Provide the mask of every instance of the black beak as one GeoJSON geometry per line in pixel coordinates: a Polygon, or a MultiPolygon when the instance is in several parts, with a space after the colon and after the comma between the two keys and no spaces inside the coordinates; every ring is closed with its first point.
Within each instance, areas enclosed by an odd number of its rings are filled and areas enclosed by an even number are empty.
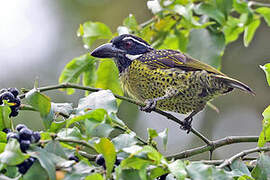
{"type": "Polygon", "coordinates": [[[119,49],[118,49],[114,47],[113,47],[112,43],[107,43],[105,44],[104,44],[98,47],[91,52],[91,55],[95,57],[102,58],[109,58],[116,57],[119,55],[117,54],[123,51],[119,49]]]}

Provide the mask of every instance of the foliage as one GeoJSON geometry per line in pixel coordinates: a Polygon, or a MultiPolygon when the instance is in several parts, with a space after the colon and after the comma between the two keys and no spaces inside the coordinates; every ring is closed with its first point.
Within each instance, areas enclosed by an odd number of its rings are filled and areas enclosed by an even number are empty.
{"type": "MultiPolygon", "coordinates": [[[[270,107],[266,108],[263,114],[263,129],[259,137],[258,146],[262,147],[254,150],[244,151],[227,160],[215,161],[201,161],[197,162],[175,158],[168,158],[161,154],[157,148],[155,138],[160,138],[165,149],[168,141],[168,129],[158,133],[155,129],[148,128],[148,140],[144,141],[128,128],[124,122],[117,117],[118,106],[120,102],[115,97],[128,100],[118,95],[123,95],[118,78],[118,71],[112,60],[99,60],[92,57],[87,53],[71,60],[63,70],[58,82],[63,85],[40,88],[36,87],[20,97],[26,99],[26,104],[21,106],[21,110],[31,110],[38,111],[43,120],[45,130],[41,134],[41,141],[30,146],[26,153],[21,152],[18,141],[12,138],[7,141],[7,136],[4,132],[0,132],[0,179],[32,179],[36,177],[53,180],[58,179],[70,180],[85,179],[89,180],[96,179],[100,180],[105,179],[156,179],[162,176],[168,179],[176,179],[180,180],[189,179],[216,179],[263,180],[270,177],[269,167],[270,163],[270,158],[262,152],[256,160],[256,164],[237,159],[253,152],[270,151],[269,147],[263,147],[270,138],[270,107]],[[40,92],[60,88],[70,94],[74,93],[74,88],[92,91],[86,87],[88,86],[107,90],[92,89],[94,92],[78,101],[78,107],[74,107],[68,103],[53,103],[50,98],[40,92]],[[16,167],[30,156],[37,159],[25,175],[20,175],[16,167]],[[97,154],[102,154],[106,164],[102,167],[95,161],[97,154]],[[79,158],[78,162],[67,158],[73,153],[79,158]],[[76,86],[69,83],[81,83],[85,86],[76,86]],[[117,157],[123,158],[120,164],[117,164],[117,157]]],[[[145,23],[139,24],[133,15],[129,15],[117,29],[118,33],[113,33],[106,25],[100,22],[86,22],[78,28],[77,35],[81,37],[85,48],[91,48],[96,40],[101,39],[109,40],[118,34],[127,33],[133,33],[148,41],[154,48],[162,48],[177,49],[216,67],[221,67],[221,59],[227,45],[238,39],[243,32],[243,45],[248,46],[251,42],[263,18],[270,27],[270,8],[254,2],[250,3],[240,0],[209,0],[205,1],[195,0],[191,1],[183,0],[166,1],[162,0],[148,0],[147,5],[154,17],[145,23]]],[[[9,103],[4,103],[0,108],[0,131],[10,127],[14,131],[12,120],[8,116],[10,112],[9,103]]],[[[184,157],[188,157],[201,153],[200,149],[205,148],[211,152],[219,147],[209,144],[196,151],[191,150],[178,153],[192,152],[184,157]]],[[[265,71],[268,83],[270,85],[269,75],[270,71],[269,64],[260,67],[265,71]]],[[[229,141],[219,146],[233,143],[229,141]]],[[[237,142],[243,142],[244,137],[237,142]]],[[[246,136],[246,141],[250,140],[246,136]]]]}

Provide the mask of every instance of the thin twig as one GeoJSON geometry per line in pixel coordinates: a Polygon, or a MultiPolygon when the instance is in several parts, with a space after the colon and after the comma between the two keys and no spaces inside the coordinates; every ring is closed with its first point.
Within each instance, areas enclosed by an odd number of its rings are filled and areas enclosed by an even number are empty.
{"type": "Polygon", "coordinates": [[[94,161],[96,159],[96,155],[89,154],[83,151],[78,151],[78,153],[82,156],[86,158],[90,161],[94,161]]]}
{"type": "Polygon", "coordinates": [[[212,144],[210,145],[206,145],[183,151],[178,154],[166,157],[169,159],[181,159],[189,157],[205,152],[212,150],[214,150],[220,147],[227,145],[236,143],[249,142],[257,142],[258,140],[258,136],[229,136],[231,137],[226,137],[221,139],[212,141],[212,144]]]}
{"type": "Polygon", "coordinates": [[[255,148],[250,149],[246,150],[245,150],[235,155],[230,158],[225,160],[223,163],[218,166],[218,168],[223,168],[230,165],[237,159],[245,156],[252,153],[264,151],[264,152],[269,151],[270,151],[270,147],[257,147],[255,148]]]}
{"type": "MultiPolygon", "coordinates": [[[[85,141],[81,140],[68,139],[64,138],[55,138],[54,140],[56,141],[70,143],[74,143],[82,145],[91,149],[95,151],[96,151],[94,147],[92,145],[85,141]]],[[[47,143],[53,140],[40,140],[41,145],[43,143],[47,143]]]]}
{"type": "MultiPolygon", "coordinates": [[[[21,104],[20,106],[20,110],[24,110],[33,111],[40,112],[38,110],[31,106],[26,104],[21,104]]],[[[69,115],[66,114],[61,112],[56,113],[64,117],[65,118],[69,118],[69,115]]]]}
{"type": "MultiPolygon", "coordinates": [[[[103,89],[98,88],[88,87],[76,84],[68,83],[62,83],[64,84],[53,85],[44,87],[36,88],[41,92],[47,91],[51,90],[60,89],[72,88],[90,91],[92,92],[96,92],[101,90],[103,89]]],[[[153,111],[160,114],[177,123],[181,126],[185,124],[180,120],[171,114],[163,111],[157,108],[153,110],[153,111]]],[[[115,94],[114,95],[115,97],[119,99],[124,100],[126,101],[142,107],[146,106],[145,105],[145,104],[135,100],[131,99],[127,97],[122,96],[115,94]]],[[[191,126],[191,130],[190,130],[193,134],[197,136],[202,140],[208,145],[210,145],[213,143],[209,140],[199,132],[193,128],[191,126]]],[[[25,97],[25,94],[23,94],[19,96],[21,99],[25,97]]]]}
{"type": "Polygon", "coordinates": [[[270,7],[270,4],[259,2],[253,1],[249,1],[248,4],[250,7],[253,6],[254,6],[257,7],[255,6],[260,7],[270,7]]]}

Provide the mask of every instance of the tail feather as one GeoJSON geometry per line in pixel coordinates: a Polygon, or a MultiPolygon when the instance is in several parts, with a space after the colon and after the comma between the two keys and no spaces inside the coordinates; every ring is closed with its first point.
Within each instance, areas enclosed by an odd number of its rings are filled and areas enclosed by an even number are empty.
{"type": "Polygon", "coordinates": [[[218,75],[213,75],[217,78],[220,79],[227,84],[233,88],[236,88],[241,90],[245,92],[247,92],[253,95],[255,95],[255,93],[250,87],[243,83],[237,80],[226,76],[218,75]]]}

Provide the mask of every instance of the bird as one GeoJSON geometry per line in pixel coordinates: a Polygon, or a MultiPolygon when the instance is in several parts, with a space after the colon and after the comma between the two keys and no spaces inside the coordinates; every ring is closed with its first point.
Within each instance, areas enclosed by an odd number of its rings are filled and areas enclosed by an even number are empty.
{"type": "Polygon", "coordinates": [[[235,89],[239,89],[250,94],[255,95],[254,91],[249,87],[243,83],[226,75],[215,68],[177,50],[165,49],[155,49],[148,43],[140,37],[130,34],[123,34],[113,38],[109,43],[106,43],[98,47],[91,52],[91,56],[98,58],[114,58],[119,71],[119,77],[123,90],[132,98],[146,104],[146,105],[140,109],[146,112],[150,112],[157,108],[161,110],[175,112],[182,114],[189,114],[183,121],[181,128],[190,132],[192,119],[198,112],[202,111],[208,102],[217,97],[228,93],[235,89]]]}

